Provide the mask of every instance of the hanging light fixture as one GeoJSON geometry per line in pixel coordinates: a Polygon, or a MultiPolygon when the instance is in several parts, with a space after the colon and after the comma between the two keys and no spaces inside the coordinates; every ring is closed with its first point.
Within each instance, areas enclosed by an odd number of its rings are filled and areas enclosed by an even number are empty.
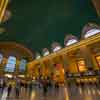
{"type": "Polygon", "coordinates": [[[42,50],[43,56],[46,56],[50,54],[49,50],[46,48],[45,48],[42,50]]]}
{"type": "Polygon", "coordinates": [[[40,59],[41,57],[40,53],[37,52],[36,55],[36,59],[40,59]]]}
{"type": "Polygon", "coordinates": [[[4,22],[8,21],[11,17],[12,15],[11,11],[7,10],[6,10],[4,14],[2,22],[4,23],[4,22]]]}

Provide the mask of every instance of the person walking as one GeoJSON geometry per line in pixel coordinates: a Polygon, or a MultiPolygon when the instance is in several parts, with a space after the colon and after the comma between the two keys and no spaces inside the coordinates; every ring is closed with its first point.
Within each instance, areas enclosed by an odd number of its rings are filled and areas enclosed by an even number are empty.
{"type": "Polygon", "coordinates": [[[29,85],[29,96],[31,96],[32,90],[32,82],[30,82],[29,85]]]}
{"type": "Polygon", "coordinates": [[[48,86],[47,79],[44,79],[43,82],[43,93],[45,97],[46,95],[48,90],[48,86]]]}
{"type": "Polygon", "coordinates": [[[18,81],[17,80],[15,89],[16,91],[16,97],[19,97],[20,89],[20,82],[18,81]]]}
{"type": "Polygon", "coordinates": [[[8,97],[9,97],[12,89],[12,85],[10,84],[9,83],[8,90],[8,97]]]}
{"type": "Polygon", "coordinates": [[[5,89],[6,85],[5,79],[2,84],[2,94],[4,89],[5,89]]]}

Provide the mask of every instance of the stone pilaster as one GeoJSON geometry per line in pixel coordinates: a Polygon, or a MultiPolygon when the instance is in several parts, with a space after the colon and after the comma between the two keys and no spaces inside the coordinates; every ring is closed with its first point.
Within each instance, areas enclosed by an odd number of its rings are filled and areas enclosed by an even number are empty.
{"type": "Polygon", "coordinates": [[[95,66],[93,62],[92,55],[88,47],[86,46],[82,46],[80,49],[82,56],[85,60],[86,65],[87,69],[93,69],[95,66]]]}

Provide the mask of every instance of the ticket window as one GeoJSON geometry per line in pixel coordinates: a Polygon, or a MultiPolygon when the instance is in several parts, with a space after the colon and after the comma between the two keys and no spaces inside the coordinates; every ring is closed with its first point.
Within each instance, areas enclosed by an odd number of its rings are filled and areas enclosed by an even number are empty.
{"type": "Polygon", "coordinates": [[[79,60],[77,63],[78,68],[79,72],[83,72],[86,71],[86,65],[84,60],[79,60]]]}
{"type": "Polygon", "coordinates": [[[96,60],[99,68],[100,68],[100,55],[98,56],[96,56],[96,60]]]}

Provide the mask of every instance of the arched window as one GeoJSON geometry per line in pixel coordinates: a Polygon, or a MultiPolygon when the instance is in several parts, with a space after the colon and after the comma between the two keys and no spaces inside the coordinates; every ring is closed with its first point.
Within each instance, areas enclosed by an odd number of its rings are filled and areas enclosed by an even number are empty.
{"type": "Polygon", "coordinates": [[[19,72],[24,73],[26,70],[27,61],[25,59],[21,59],[19,66],[19,72]]]}
{"type": "Polygon", "coordinates": [[[97,25],[92,23],[88,23],[87,26],[86,24],[82,31],[82,38],[87,38],[92,36],[96,34],[100,34],[100,27],[97,25]]]}
{"type": "Polygon", "coordinates": [[[86,33],[84,37],[85,38],[87,38],[94,35],[98,33],[100,34],[100,29],[92,29],[87,32],[86,33]]]}
{"type": "Polygon", "coordinates": [[[9,56],[7,63],[5,67],[5,71],[8,72],[14,72],[16,64],[16,57],[12,56],[9,56]]]}
{"type": "Polygon", "coordinates": [[[71,45],[78,42],[78,40],[75,36],[71,35],[66,35],[65,39],[64,40],[64,45],[67,46],[71,45]]]}
{"type": "Polygon", "coordinates": [[[62,47],[61,46],[58,42],[54,42],[51,46],[52,47],[52,51],[55,52],[59,51],[62,47]]]}
{"type": "Polygon", "coordinates": [[[42,52],[44,57],[45,56],[46,56],[50,54],[49,50],[46,48],[44,48],[42,52]]]}
{"type": "Polygon", "coordinates": [[[3,59],[3,55],[1,53],[0,55],[0,64],[1,64],[3,59]]]}

